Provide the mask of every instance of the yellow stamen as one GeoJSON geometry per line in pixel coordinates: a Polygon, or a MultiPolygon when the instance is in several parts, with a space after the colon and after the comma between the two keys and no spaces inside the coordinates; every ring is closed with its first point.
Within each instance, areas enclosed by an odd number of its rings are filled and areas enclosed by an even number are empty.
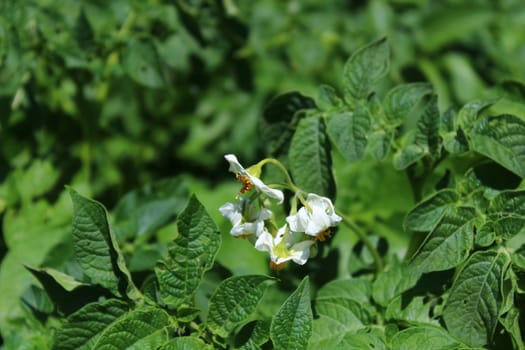
{"type": "Polygon", "coordinates": [[[314,240],[318,241],[323,242],[332,235],[330,229],[325,229],[327,230],[322,231],[315,236],[314,239],[314,240]]]}
{"type": "Polygon", "coordinates": [[[269,265],[272,270],[282,270],[285,266],[287,262],[282,262],[284,263],[277,264],[272,261],[270,261],[269,265]]]}
{"type": "Polygon", "coordinates": [[[243,186],[239,192],[241,193],[239,194],[243,194],[249,191],[253,188],[253,185],[248,177],[243,175],[237,174],[237,179],[239,179],[242,183],[243,186]]]}

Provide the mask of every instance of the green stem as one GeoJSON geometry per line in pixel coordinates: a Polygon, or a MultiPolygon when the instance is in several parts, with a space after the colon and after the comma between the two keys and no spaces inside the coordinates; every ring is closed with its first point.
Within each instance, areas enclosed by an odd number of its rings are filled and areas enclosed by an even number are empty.
{"type": "Polygon", "coordinates": [[[373,257],[376,268],[376,272],[379,273],[383,270],[383,263],[381,258],[377,250],[369,239],[367,235],[361,230],[353,220],[346,216],[340,213],[337,214],[342,217],[344,222],[358,237],[365,245],[373,257]]]}
{"type": "Polygon", "coordinates": [[[286,181],[287,187],[291,190],[296,193],[298,192],[302,192],[302,190],[296,186],[295,186],[289,173],[282,163],[278,160],[274,158],[267,158],[262,160],[259,164],[261,166],[268,163],[272,164],[276,166],[282,171],[286,178],[286,181]]]}

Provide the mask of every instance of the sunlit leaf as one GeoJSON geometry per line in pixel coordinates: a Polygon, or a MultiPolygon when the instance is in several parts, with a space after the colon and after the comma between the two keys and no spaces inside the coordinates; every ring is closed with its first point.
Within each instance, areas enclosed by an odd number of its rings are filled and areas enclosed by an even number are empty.
{"type": "Polygon", "coordinates": [[[297,112],[315,108],[315,101],[311,98],[303,95],[297,92],[288,92],[272,99],[265,107],[261,124],[261,136],[266,142],[269,154],[276,156],[287,153],[295,129],[298,123],[305,115],[297,112]]]}
{"type": "Polygon", "coordinates": [[[93,349],[110,350],[114,349],[141,350],[156,350],[160,345],[165,343],[168,339],[168,328],[171,324],[169,316],[165,311],[153,308],[146,308],[134,310],[110,324],[102,333],[93,346],[93,349]]]}
{"type": "Polygon", "coordinates": [[[418,204],[411,210],[407,214],[404,221],[404,227],[409,230],[416,231],[429,231],[433,229],[439,221],[446,210],[454,205],[458,201],[459,197],[455,190],[448,189],[444,189],[437,192],[424,200],[418,204]]]}
{"type": "Polygon", "coordinates": [[[488,157],[523,178],[525,177],[525,147],[522,146],[525,144],[525,121],[517,117],[510,115],[502,115],[494,117],[485,117],[477,120],[469,134],[471,149],[488,157]]]}
{"type": "Polygon", "coordinates": [[[419,349],[423,350],[444,349],[456,349],[462,344],[440,327],[420,326],[418,327],[410,327],[398,333],[396,333],[392,339],[392,350],[404,350],[419,349]]]}
{"type": "Polygon", "coordinates": [[[385,97],[384,102],[385,113],[388,120],[393,122],[398,123],[408,116],[408,115],[421,100],[423,97],[432,93],[432,86],[427,83],[409,83],[407,84],[402,84],[395,87],[390,90],[385,97]]]}
{"type": "Polygon", "coordinates": [[[306,191],[329,197],[333,197],[335,190],[335,185],[331,168],[331,163],[330,146],[326,132],[324,121],[315,115],[301,120],[292,139],[289,153],[291,173],[298,186],[306,191]]]}
{"type": "Polygon", "coordinates": [[[155,271],[159,284],[161,297],[164,302],[176,307],[189,306],[200,283],[204,272],[211,268],[220,245],[221,238],[218,229],[204,207],[193,195],[184,210],[180,215],[177,222],[179,234],[174,240],[174,244],[170,249],[168,259],[160,262],[155,271]]]}
{"type": "Polygon", "coordinates": [[[327,129],[328,135],[344,158],[350,161],[356,161],[361,159],[364,155],[368,140],[368,134],[371,124],[370,117],[366,108],[358,107],[352,113],[342,112],[331,116],[328,122],[327,129]]]}
{"type": "Polygon", "coordinates": [[[156,48],[151,42],[147,41],[132,40],[127,45],[123,55],[123,66],[129,76],[138,83],[150,88],[159,88],[163,86],[164,82],[156,48]]]}
{"type": "Polygon", "coordinates": [[[366,99],[375,83],[381,78],[387,74],[390,62],[390,50],[386,38],[382,38],[368,45],[357,50],[349,59],[344,66],[343,79],[343,84],[345,91],[345,99],[354,104],[356,101],[366,99]]]}
{"type": "Polygon", "coordinates": [[[496,326],[500,308],[502,304],[501,285],[501,279],[508,261],[508,256],[504,253],[489,251],[474,253],[458,275],[452,287],[443,312],[443,317],[448,330],[453,335],[472,346],[482,346],[491,341],[496,326]]]}
{"type": "Polygon", "coordinates": [[[212,296],[209,302],[208,321],[208,325],[211,330],[220,336],[225,337],[240,323],[246,320],[255,310],[267,286],[268,277],[264,276],[250,275],[245,276],[234,276],[221,282],[212,296]]]}
{"type": "Polygon", "coordinates": [[[97,283],[107,288],[113,293],[118,296],[127,296],[134,299],[139,297],[138,291],[134,285],[115,237],[110,229],[105,208],[102,204],[82,196],[70,188],[69,192],[73,202],[74,211],[73,226],[73,243],[75,256],[82,267],[86,275],[89,276],[93,283],[97,283]]]}
{"type": "Polygon", "coordinates": [[[459,207],[452,210],[446,211],[438,223],[428,235],[411,262],[412,265],[422,272],[439,271],[448,269],[457,266],[465,260],[473,246],[474,219],[476,219],[476,212],[474,208],[470,207],[459,207]]]}
{"type": "Polygon", "coordinates": [[[275,348],[280,349],[300,350],[305,349],[312,332],[312,325],[313,317],[310,302],[310,290],[308,277],[305,277],[298,287],[285,301],[272,320],[270,331],[270,336],[275,348]]]}
{"type": "Polygon", "coordinates": [[[126,303],[115,299],[111,299],[104,302],[88,304],[67,318],[67,322],[57,331],[53,350],[90,350],[103,332],[114,322],[128,311],[129,307],[126,303]]]}

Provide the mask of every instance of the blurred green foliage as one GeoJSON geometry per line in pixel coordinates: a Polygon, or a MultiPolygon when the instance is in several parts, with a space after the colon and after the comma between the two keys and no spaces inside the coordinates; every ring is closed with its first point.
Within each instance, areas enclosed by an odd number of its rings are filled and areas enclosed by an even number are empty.
{"type": "MultiPolygon", "coordinates": [[[[390,83],[428,80],[436,87],[441,108],[483,97],[491,91],[486,88],[524,78],[525,34],[520,29],[525,23],[525,7],[517,0],[463,2],[459,1],[289,1],[239,2],[231,1],[101,1],[52,1],[4,0],[0,5],[0,57],[2,64],[0,75],[1,170],[5,181],[17,169],[27,170],[35,160],[45,160],[59,173],[59,179],[51,189],[57,191],[78,177],[107,202],[112,203],[127,190],[150,180],[188,171],[204,178],[216,178],[224,152],[233,152],[245,159],[253,159],[260,148],[257,142],[257,118],[267,100],[277,93],[293,90],[312,95],[320,82],[338,82],[343,61],[358,47],[386,34],[393,49],[390,83]]],[[[4,206],[16,202],[16,194],[11,194],[4,206]]]]}
{"type": "MultiPolygon", "coordinates": [[[[71,250],[68,240],[71,206],[63,191],[67,183],[112,207],[116,205],[115,218],[128,260],[141,253],[134,266],[136,271],[149,267],[165,250],[165,244],[174,236],[171,216],[155,210],[155,203],[165,206],[171,196],[186,198],[187,187],[205,193],[200,197],[220,226],[222,222],[215,210],[234,189],[219,182],[228,175],[222,155],[235,152],[246,165],[268,149],[259,136],[259,120],[268,101],[277,94],[293,90],[314,96],[320,83],[331,82],[341,92],[343,63],[358,47],[386,35],[392,50],[390,71],[378,89],[380,93],[401,82],[431,81],[441,110],[479,98],[500,97],[492,109],[525,117],[525,107],[517,101],[525,96],[525,4],[520,0],[455,0],[289,1],[181,0],[78,0],[1,0],[0,5],[0,219],[0,324],[4,337],[16,328],[19,334],[9,338],[11,350],[36,326],[24,318],[25,304],[14,302],[26,291],[33,279],[21,264],[42,265],[65,269],[74,276],[75,266],[66,263],[71,250]],[[139,207],[145,197],[152,207],[139,207]]],[[[407,185],[404,174],[369,159],[348,165],[335,155],[334,162],[342,169],[336,176],[340,205],[372,221],[379,217],[375,229],[400,249],[406,241],[399,223],[414,200],[406,197],[407,185]],[[377,187],[380,180],[387,185],[378,191],[377,187]]],[[[237,265],[226,252],[233,239],[226,235],[217,260],[232,273],[264,272],[264,257],[238,247],[238,257],[247,264],[237,265]]],[[[343,247],[352,242],[335,241],[343,247]]],[[[43,340],[34,334],[35,344],[43,340]]]]}

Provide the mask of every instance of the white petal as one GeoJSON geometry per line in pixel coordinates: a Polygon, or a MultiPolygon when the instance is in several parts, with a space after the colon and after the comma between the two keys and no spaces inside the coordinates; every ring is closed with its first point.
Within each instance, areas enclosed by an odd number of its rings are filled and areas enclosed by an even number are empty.
{"type": "Polygon", "coordinates": [[[260,251],[267,252],[272,252],[274,244],[273,237],[269,232],[265,230],[265,231],[260,234],[256,242],[255,243],[255,248],[260,251]]]}
{"type": "Polygon", "coordinates": [[[300,265],[304,265],[309,257],[310,257],[310,248],[314,242],[313,240],[306,240],[308,241],[304,241],[294,244],[290,249],[291,255],[294,262],[300,265]]]}
{"type": "Polygon", "coordinates": [[[230,234],[233,236],[248,235],[252,235],[256,233],[256,224],[254,223],[242,223],[244,224],[239,224],[232,227],[230,234]]]}
{"type": "Polygon", "coordinates": [[[306,229],[309,219],[310,221],[308,210],[304,207],[303,207],[294,215],[288,216],[286,219],[291,231],[296,232],[304,232],[306,229]]]}
{"type": "Polygon", "coordinates": [[[271,256],[271,260],[277,265],[279,265],[293,259],[293,257],[292,256],[282,257],[278,257],[272,254],[271,256]]]}
{"type": "Polygon", "coordinates": [[[277,189],[273,189],[267,186],[263,181],[256,177],[249,175],[248,175],[250,180],[255,187],[260,191],[267,195],[267,196],[272,198],[277,199],[279,204],[283,202],[284,198],[284,196],[283,192],[277,189]]]}
{"type": "Polygon", "coordinates": [[[267,232],[265,226],[264,221],[258,221],[253,224],[254,226],[254,233],[256,237],[258,237],[265,232],[267,232]]]}
{"type": "Polygon", "coordinates": [[[330,227],[335,226],[342,220],[336,213],[334,207],[330,199],[312,193],[308,194],[306,202],[310,208],[310,212],[305,209],[304,213],[301,211],[304,207],[300,210],[300,216],[304,221],[304,232],[309,235],[314,236],[327,229],[330,227]]]}
{"type": "Polygon", "coordinates": [[[330,222],[329,218],[326,214],[317,212],[317,213],[314,212],[304,232],[308,235],[314,236],[330,227],[330,222]]]}
{"type": "Polygon", "coordinates": [[[330,199],[326,197],[323,197],[313,193],[309,193],[307,197],[307,202],[310,206],[314,206],[319,208],[323,208],[327,213],[328,214],[330,214],[334,212],[334,208],[332,203],[330,199]]]}
{"type": "Polygon", "coordinates": [[[336,214],[334,214],[330,216],[331,224],[331,226],[336,226],[340,221],[341,223],[342,218],[338,215],[336,214]]]}
{"type": "Polygon", "coordinates": [[[274,246],[278,245],[282,240],[286,233],[287,229],[288,229],[286,225],[285,225],[278,229],[278,230],[274,239],[274,246]]]}
{"type": "Polygon", "coordinates": [[[297,215],[297,214],[295,215],[291,215],[286,218],[286,220],[289,226],[291,231],[298,232],[302,232],[302,231],[299,225],[299,221],[297,215]]]}
{"type": "Polygon", "coordinates": [[[273,215],[272,211],[266,208],[262,208],[259,214],[257,219],[263,221],[269,219],[273,215]]]}
{"type": "Polygon", "coordinates": [[[229,162],[230,168],[229,166],[229,171],[236,173],[234,174],[239,174],[246,175],[246,172],[244,168],[239,162],[236,156],[232,154],[228,154],[223,157],[229,162]]]}
{"type": "Polygon", "coordinates": [[[278,200],[279,204],[283,202],[284,198],[283,192],[277,189],[273,189],[269,187],[259,178],[248,173],[244,167],[240,164],[236,156],[232,154],[228,154],[223,157],[230,163],[229,171],[239,174],[248,178],[253,185],[261,192],[265,194],[270,197],[278,200]]]}
{"type": "Polygon", "coordinates": [[[219,208],[220,213],[226,218],[234,225],[236,225],[240,223],[242,219],[242,214],[238,205],[235,203],[228,202],[223,205],[219,208]]]}

